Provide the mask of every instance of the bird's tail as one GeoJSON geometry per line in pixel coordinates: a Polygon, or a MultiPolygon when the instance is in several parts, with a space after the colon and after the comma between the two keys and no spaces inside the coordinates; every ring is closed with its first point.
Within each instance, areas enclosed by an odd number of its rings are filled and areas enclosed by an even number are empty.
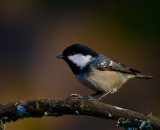
{"type": "Polygon", "coordinates": [[[135,78],[148,79],[153,79],[153,76],[145,75],[141,74],[137,74],[135,78]]]}

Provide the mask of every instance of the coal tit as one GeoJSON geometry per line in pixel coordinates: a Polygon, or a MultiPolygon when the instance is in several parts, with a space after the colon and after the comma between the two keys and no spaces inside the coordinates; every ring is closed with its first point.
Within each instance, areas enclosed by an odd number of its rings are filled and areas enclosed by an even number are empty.
{"type": "MultiPolygon", "coordinates": [[[[133,69],[115,61],[103,55],[98,53],[91,49],[81,44],[75,44],[68,47],[64,50],[62,55],[57,56],[57,58],[65,60],[67,62],[75,76],[79,81],[87,87],[95,91],[97,93],[87,96],[87,97],[94,100],[100,100],[105,96],[110,93],[111,94],[117,92],[118,89],[122,87],[122,86],[128,79],[135,78],[149,79],[153,77],[145,75],[141,74],[140,75],[140,71],[133,69]],[[93,98],[93,96],[97,96],[98,95],[102,95],[98,98],[93,98]]],[[[75,94],[77,96],[82,97],[81,95],[75,94]]]]}

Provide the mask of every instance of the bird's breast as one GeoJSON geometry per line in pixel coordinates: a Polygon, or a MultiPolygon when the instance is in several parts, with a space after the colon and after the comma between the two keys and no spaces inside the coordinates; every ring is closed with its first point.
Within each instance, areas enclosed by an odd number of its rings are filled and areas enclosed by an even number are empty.
{"type": "Polygon", "coordinates": [[[104,92],[109,91],[111,93],[113,93],[117,91],[117,89],[118,89],[122,86],[123,82],[120,77],[118,73],[114,71],[105,71],[97,70],[96,68],[92,68],[90,69],[92,70],[87,73],[81,73],[83,74],[76,75],[76,78],[83,84],[89,88],[96,91],[100,91],[104,92]]]}

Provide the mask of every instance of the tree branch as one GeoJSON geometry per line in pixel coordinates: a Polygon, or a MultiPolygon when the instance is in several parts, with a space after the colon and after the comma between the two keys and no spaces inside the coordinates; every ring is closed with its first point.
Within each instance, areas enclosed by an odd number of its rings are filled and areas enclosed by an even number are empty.
{"type": "MultiPolygon", "coordinates": [[[[149,120],[153,129],[160,129],[160,119],[156,117],[151,115],[147,115],[140,113],[121,108],[107,104],[102,103],[97,101],[93,101],[76,97],[70,97],[66,98],[48,99],[44,99],[29,101],[22,101],[12,102],[5,104],[1,104],[0,107],[0,121],[4,123],[12,121],[17,121],[15,120],[31,117],[38,117],[40,118],[44,116],[52,116],[56,117],[66,115],[86,115],[91,116],[108,119],[116,120],[116,121],[121,118],[132,120],[136,119],[138,120],[142,120],[144,121],[149,120]]],[[[2,123],[1,126],[3,126],[2,123]]]]}

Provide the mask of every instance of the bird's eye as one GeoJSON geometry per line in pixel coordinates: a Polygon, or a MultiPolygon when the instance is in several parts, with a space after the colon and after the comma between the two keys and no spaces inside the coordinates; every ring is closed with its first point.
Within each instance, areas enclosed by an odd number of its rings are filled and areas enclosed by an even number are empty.
{"type": "Polygon", "coordinates": [[[75,53],[76,52],[71,52],[70,55],[74,55],[75,53]]]}

